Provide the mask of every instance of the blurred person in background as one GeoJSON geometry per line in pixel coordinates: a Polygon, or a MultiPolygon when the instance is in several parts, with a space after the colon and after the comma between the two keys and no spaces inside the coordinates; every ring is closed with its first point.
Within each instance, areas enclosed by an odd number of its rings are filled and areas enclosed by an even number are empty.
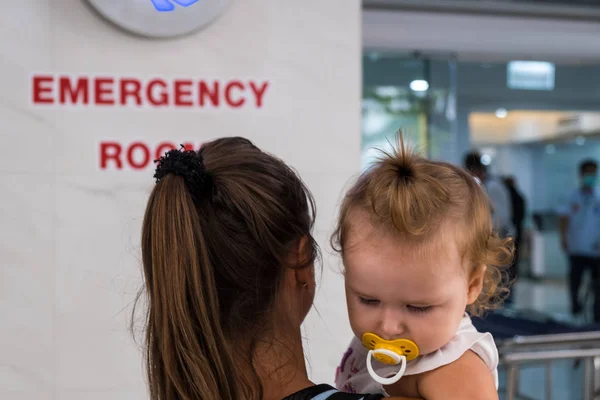
{"type": "MultiPolygon", "coordinates": [[[[467,154],[464,159],[464,166],[484,188],[487,194],[490,204],[490,208],[492,216],[493,227],[500,237],[504,238],[514,236],[514,227],[512,221],[513,214],[510,194],[503,181],[492,176],[488,172],[487,166],[482,162],[480,153],[474,151],[467,154]]],[[[514,268],[511,268],[506,271],[504,278],[512,285],[514,278],[514,268]]],[[[514,291],[511,291],[509,295],[504,302],[505,306],[513,303],[514,297],[514,291]]]]}
{"type": "Polygon", "coordinates": [[[518,265],[520,253],[519,251],[523,240],[523,225],[526,213],[526,202],[523,196],[517,188],[516,181],[514,176],[509,176],[502,179],[508,191],[511,203],[512,214],[511,215],[511,221],[514,228],[514,233],[515,253],[513,263],[509,270],[511,279],[515,279],[518,275],[518,265]]]}
{"type": "Polygon", "coordinates": [[[514,229],[512,221],[512,210],[510,194],[502,181],[488,174],[487,166],[481,162],[481,155],[477,152],[471,152],[466,155],[464,159],[464,166],[484,187],[490,201],[494,229],[498,232],[501,237],[507,237],[514,235],[514,229]]]}
{"type": "Polygon", "coordinates": [[[596,187],[598,166],[597,161],[590,159],[586,159],[579,163],[579,187],[569,196],[569,200],[559,208],[561,244],[569,259],[569,276],[571,303],[571,311],[575,316],[584,310],[578,295],[584,271],[589,269],[592,277],[594,296],[594,321],[600,322],[600,281],[599,277],[600,259],[600,251],[598,239],[600,235],[600,193],[596,187]]]}

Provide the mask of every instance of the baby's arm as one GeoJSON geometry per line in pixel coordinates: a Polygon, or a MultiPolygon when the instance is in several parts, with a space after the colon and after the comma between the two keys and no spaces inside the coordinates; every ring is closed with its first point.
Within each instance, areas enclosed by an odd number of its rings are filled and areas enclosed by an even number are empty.
{"type": "Polygon", "coordinates": [[[418,392],[427,400],[498,400],[498,396],[493,376],[484,362],[473,351],[467,351],[463,356],[454,362],[434,370],[419,375],[418,384],[418,392]]]}

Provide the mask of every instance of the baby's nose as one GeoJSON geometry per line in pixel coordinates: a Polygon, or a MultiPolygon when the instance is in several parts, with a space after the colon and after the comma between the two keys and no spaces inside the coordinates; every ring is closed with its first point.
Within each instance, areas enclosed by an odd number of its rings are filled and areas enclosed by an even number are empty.
{"type": "Polygon", "coordinates": [[[384,313],[384,314],[380,323],[380,333],[383,338],[387,340],[392,340],[406,336],[407,331],[406,327],[401,317],[397,315],[391,315],[395,313],[384,313]]]}

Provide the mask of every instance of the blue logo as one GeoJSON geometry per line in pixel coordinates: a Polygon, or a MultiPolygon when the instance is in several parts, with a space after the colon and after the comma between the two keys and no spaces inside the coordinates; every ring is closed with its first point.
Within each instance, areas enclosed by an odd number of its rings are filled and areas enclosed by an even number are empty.
{"type": "Polygon", "coordinates": [[[178,4],[181,6],[186,7],[190,6],[199,1],[200,0],[151,0],[156,10],[162,12],[169,12],[174,10],[175,6],[172,4],[173,2],[178,4]]]}

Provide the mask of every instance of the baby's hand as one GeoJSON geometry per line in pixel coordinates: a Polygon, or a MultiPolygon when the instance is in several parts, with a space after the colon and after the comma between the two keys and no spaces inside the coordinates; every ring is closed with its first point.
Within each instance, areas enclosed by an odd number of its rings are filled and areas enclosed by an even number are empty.
{"type": "Polygon", "coordinates": [[[418,375],[418,390],[421,396],[426,400],[498,400],[498,396],[493,376],[485,363],[473,351],[467,351],[463,356],[454,362],[434,370],[418,375]]]}

